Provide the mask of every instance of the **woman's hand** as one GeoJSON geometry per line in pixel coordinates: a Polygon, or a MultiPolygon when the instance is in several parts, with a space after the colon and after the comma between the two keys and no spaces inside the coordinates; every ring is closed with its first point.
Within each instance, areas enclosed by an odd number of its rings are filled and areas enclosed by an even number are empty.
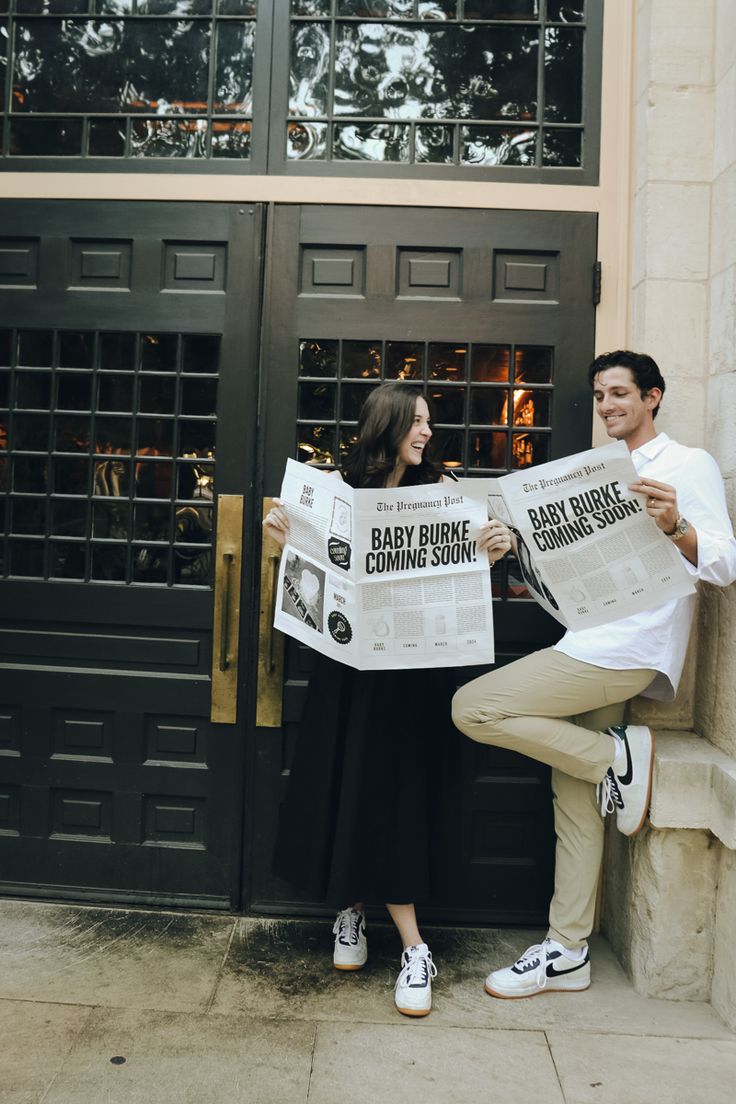
{"type": "Polygon", "coordinates": [[[281,499],[276,498],[272,498],[271,503],[271,507],[263,521],[263,527],[266,533],[283,546],[288,536],[289,528],[289,521],[285,504],[281,499]]]}
{"type": "Polygon", "coordinates": [[[513,548],[513,538],[511,532],[505,524],[497,519],[493,519],[481,525],[477,545],[479,551],[487,551],[489,563],[495,563],[513,548]]]}

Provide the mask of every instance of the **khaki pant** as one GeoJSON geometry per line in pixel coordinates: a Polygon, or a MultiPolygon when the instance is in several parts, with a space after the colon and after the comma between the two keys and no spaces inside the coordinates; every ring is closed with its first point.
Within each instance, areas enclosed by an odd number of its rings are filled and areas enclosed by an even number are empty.
{"type": "Polygon", "coordinates": [[[473,680],[458,691],[453,700],[453,721],[460,731],[476,741],[514,750],[551,766],[556,837],[555,887],[549,914],[549,936],[569,948],[582,947],[592,929],[603,847],[604,827],[594,788],[603,778],[614,757],[615,743],[605,729],[622,721],[626,701],[647,688],[657,673],[652,669],[610,670],[575,660],[549,647],[473,680]]]}

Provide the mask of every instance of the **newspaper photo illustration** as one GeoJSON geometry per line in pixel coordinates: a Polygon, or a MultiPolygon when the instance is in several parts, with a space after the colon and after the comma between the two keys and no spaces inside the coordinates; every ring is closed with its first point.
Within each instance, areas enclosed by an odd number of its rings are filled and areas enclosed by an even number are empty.
{"type": "Polygon", "coordinates": [[[289,539],[282,551],[274,627],[337,660],[361,670],[487,664],[494,660],[490,575],[487,554],[477,551],[476,543],[480,525],[487,520],[486,496],[465,496],[457,483],[437,483],[409,487],[356,490],[320,470],[288,460],[280,495],[289,512],[289,539]]]}
{"type": "Polygon", "coordinates": [[[638,478],[625,442],[616,442],[495,479],[459,480],[465,496],[487,497],[488,514],[508,524],[516,539],[519,568],[530,594],[559,622],[572,629],[605,624],[694,592],[694,587],[678,550],[644,510],[644,496],[627,490],[638,478]]]}

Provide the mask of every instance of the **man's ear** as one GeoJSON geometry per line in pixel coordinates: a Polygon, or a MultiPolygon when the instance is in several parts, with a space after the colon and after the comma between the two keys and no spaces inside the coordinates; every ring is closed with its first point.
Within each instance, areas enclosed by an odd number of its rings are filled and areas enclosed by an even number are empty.
{"type": "Polygon", "coordinates": [[[659,407],[663,396],[662,390],[657,387],[653,387],[648,390],[645,395],[644,400],[649,409],[653,411],[659,407]]]}

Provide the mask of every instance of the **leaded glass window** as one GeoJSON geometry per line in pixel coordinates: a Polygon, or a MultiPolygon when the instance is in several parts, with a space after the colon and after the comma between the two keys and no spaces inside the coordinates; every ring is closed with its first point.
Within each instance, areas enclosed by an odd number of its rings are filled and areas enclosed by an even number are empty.
{"type": "Polygon", "coordinates": [[[216,411],[220,345],[220,335],[0,329],[0,576],[170,586],[210,586],[214,504],[216,411]]]}
{"type": "Polygon", "coordinates": [[[256,0],[0,0],[8,14],[0,19],[0,59],[9,61],[5,87],[3,153],[11,157],[70,157],[124,159],[250,160],[253,114],[253,64],[256,35],[256,0]]]}
{"type": "Polygon", "coordinates": [[[289,123],[287,127],[287,155],[290,160],[327,160],[497,167],[501,166],[581,168],[583,161],[583,79],[586,27],[586,0],[398,0],[291,0],[289,123]]]}
{"type": "Polygon", "coordinates": [[[3,167],[45,167],[80,159],[95,169],[239,172],[526,179],[595,182],[597,169],[602,0],[0,0],[1,151],[3,167]]]}

